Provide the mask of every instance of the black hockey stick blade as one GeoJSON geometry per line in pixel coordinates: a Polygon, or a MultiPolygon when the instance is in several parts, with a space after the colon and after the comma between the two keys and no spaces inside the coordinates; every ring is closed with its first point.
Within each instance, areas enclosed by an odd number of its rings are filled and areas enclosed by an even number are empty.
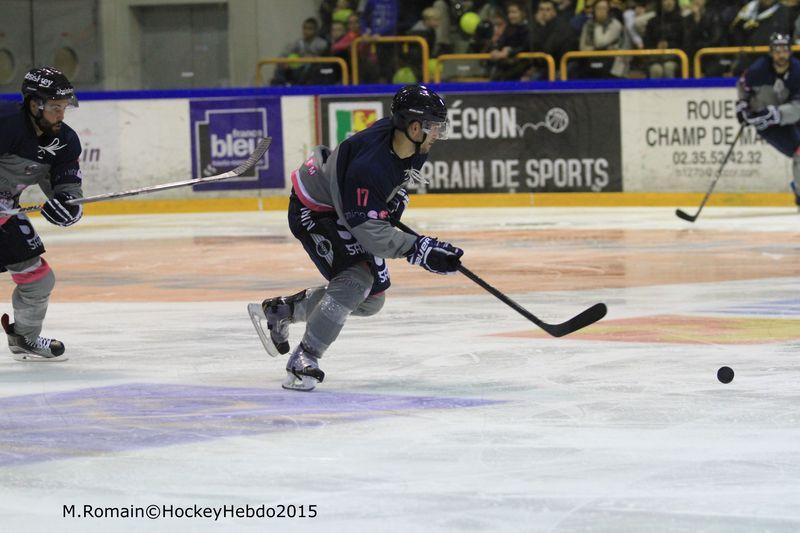
{"type": "Polygon", "coordinates": [[[688,214],[682,210],[680,209],[676,209],[675,213],[677,217],[678,217],[689,222],[695,222],[698,217],[699,213],[693,216],[688,214]]]}
{"type": "Polygon", "coordinates": [[[597,303],[569,320],[560,324],[547,324],[542,322],[537,324],[546,332],[555,337],[561,337],[570,334],[586,327],[602,319],[607,313],[607,306],[603,303],[597,303]]]}
{"type": "MultiPolygon", "coordinates": [[[[458,264],[457,270],[478,285],[552,336],[561,337],[582,329],[602,319],[607,314],[607,306],[603,303],[596,304],[567,321],[559,324],[550,324],[541,320],[511,298],[485,281],[462,264],[458,264]]],[[[407,233],[418,236],[420,235],[400,221],[395,221],[393,225],[407,233]]]]}
{"type": "Polygon", "coordinates": [[[463,265],[459,265],[457,270],[533,323],[552,336],[557,337],[562,337],[586,327],[602,319],[607,314],[607,306],[603,303],[597,303],[565,322],[557,324],[551,324],[543,321],[508,296],[485,281],[463,265]]]}

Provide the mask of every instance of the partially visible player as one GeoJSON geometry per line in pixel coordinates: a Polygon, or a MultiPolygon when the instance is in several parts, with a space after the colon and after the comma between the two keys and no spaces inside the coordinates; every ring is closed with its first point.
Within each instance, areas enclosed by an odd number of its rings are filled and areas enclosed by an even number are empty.
{"type": "MultiPolygon", "coordinates": [[[[0,210],[18,207],[21,193],[30,185],[39,185],[49,199],[40,212],[46,220],[59,226],[71,226],[82,217],[82,207],[65,204],[67,200],[83,196],[78,158],[82,150],[77,134],[63,122],[66,108],[78,106],[74,88],[65,75],[53,67],[31,69],[25,76],[21,88],[23,104],[0,115],[0,210]]],[[[5,313],[1,319],[13,357],[20,361],[58,361],[66,359],[64,343],[40,336],[55,278],[50,266],[42,256],[46,249],[27,216],[20,214],[10,217],[0,217],[0,272],[9,271],[16,286],[12,296],[14,324],[5,313]]]]}
{"type": "Polygon", "coordinates": [[[415,236],[396,229],[391,222],[399,219],[408,202],[405,186],[412,180],[421,179],[420,171],[434,142],[447,136],[448,123],[445,103],[435,92],[421,85],[409,85],[396,92],[392,104],[392,117],[379,120],[370,127],[345,140],[332,152],[321,146],[291,177],[293,185],[288,214],[290,228],[329,284],[313,287],[291,296],[270,298],[260,304],[249,304],[248,310],[267,350],[273,355],[289,353],[288,330],[290,323],[306,321],[305,333],[287,361],[284,389],[310,390],[326,376],[317,362],[338,336],[348,316],[373,316],[382,308],[390,282],[386,258],[403,258],[439,275],[456,272],[463,250],[429,236],[415,236]],[[260,319],[267,320],[268,336],[260,327],[260,319]]]}
{"type": "Polygon", "coordinates": [[[742,75],[737,83],[738,99],[736,108],[739,121],[754,126],[762,138],[783,154],[793,159],[793,180],[790,186],[794,192],[795,202],[800,209],[800,125],[800,61],[791,56],[791,36],[783,34],[775,33],[770,38],[770,50],[769,55],[758,58],[742,75]]]}

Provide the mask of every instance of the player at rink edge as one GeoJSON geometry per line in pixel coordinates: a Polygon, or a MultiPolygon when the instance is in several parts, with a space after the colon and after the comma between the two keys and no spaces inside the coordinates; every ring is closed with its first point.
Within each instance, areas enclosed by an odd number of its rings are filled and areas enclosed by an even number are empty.
{"type": "Polygon", "coordinates": [[[371,126],[345,140],[332,152],[325,146],[316,146],[310,158],[291,174],[292,186],[288,214],[290,228],[320,272],[328,281],[327,285],[308,288],[294,295],[268,298],[260,304],[249,304],[248,311],[267,351],[273,356],[289,353],[289,324],[305,321],[306,325],[302,340],[291,353],[286,366],[284,389],[310,391],[325,378],[318,361],[338,336],[349,316],[372,316],[382,309],[390,282],[386,259],[404,257],[410,262],[438,275],[457,272],[463,250],[430,236],[415,236],[401,231],[392,225],[392,220],[399,220],[410,199],[405,188],[411,180],[423,180],[420,171],[433,144],[447,137],[448,127],[446,104],[438,94],[422,85],[407,85],[394,94],[390,117],[378,120],[371,126]],[[262,318],[267,323],[268,335],[260,328],[262,318]]]}
{"type": "Polygon", "coordinates": [[[774,32],[770,37],[770,51],[768,55],[759,58],[742,74],[737,84],[738,99],[736,109],[739,122],[754,126],[761,137],[780,152],[793,160],[793,180],[790,185],[794,193],[795,203],[800,209],[800,125],[800,61],[791,56],[791,36],[774,32]]]}
{"type": "MultiPolygon", "coordinates": [[[[82,217],[82,207],[65,204],[67,200],[83,197],[81,174],[78,160],[81,150],[78,134],[63,122],[66,109],[79,106],[73,86],[60,70],[49,67],[31,69],[24,77],[21,88],[23,102],[6,111],[0,111],[0,209],[18,208],[20,195],[27,187],[38,183],[48,198],[40,212],[49,223],[64,227],[71,226],[82,217]]],[[[26,214],[19,214],[9,217],[0,217],[0,272],[9,271],[16,286],[11,298],[15,322],[11,323],[6,313],[0,319],[8,338],[8,346],[17,361],[66,361],[64,344],[60,341],[40,336],[51,293],[55,284],[55,277],[47,261],[41,257],[46,249],[26,214]]]]}

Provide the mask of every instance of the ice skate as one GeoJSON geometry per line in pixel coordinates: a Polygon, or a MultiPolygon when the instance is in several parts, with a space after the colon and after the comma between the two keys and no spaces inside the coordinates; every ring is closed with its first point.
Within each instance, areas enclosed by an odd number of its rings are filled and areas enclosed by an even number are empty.
{"type": "Polygon", "coordinates": [[[264,300],[261,304],[252,303],[248,305],[248,312],[261,341],[267,352],[274,357],[280,354],[287,354],[290,350],[289,339],[289,326],[293,321],[295,303],[305,298],[307,292],[304,290],[294,295],[286,297],[276,297],[264,300]],[[269,335],[265,332],[261,323],[262,320],[266,321],[269,335]]]}
{"type": "Polygon", "coordinates": [[[69,358],[64,355],[65,349],[64,344],[60,341],[39,336],[34,339],[28,339],[16,333],[14,329],[14,324],[10,322],[8,314],[4,314],[0,320],[7,335],[9,348],[12,353],[15,360],[25,362],[51,362],[64,361],[69,358]]]}
{"type": "Polygon", "coordinates": [[[800,191],[798,191],[797,187],[794,181],[793,180],[790,184],[792,190],[794,194],[795,205],[797,206],[799,213],[800,211],[800,191]]]}
{"type": "Polygon", "coordinates": [[[288,361],[286,366],[287,376],[283,384],[283,388],[289,390],[310,391],[314,389],[317,383],[321,383],[324,379],[325,373],[318,367],[318,357],[305,348],[302,343],[295,348],[288,361]]]}

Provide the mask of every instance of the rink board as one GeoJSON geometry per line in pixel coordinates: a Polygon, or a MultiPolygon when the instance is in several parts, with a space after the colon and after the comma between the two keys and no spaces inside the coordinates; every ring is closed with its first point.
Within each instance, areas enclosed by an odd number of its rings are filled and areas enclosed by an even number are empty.
{"type": "MultiPolygon", "coordinates": [[[[615,88],[612,84],[593,90],[558,90],[558,85],[532,90],[492,90],[490,85],[441,87],[448,102],[452,133],[451,139],[436,146],[421,172],[429,183],[411,188],[423,206],[695,205],[709,186],[739,128],[733,108],[734,88],[713,86],[615,88]]],[[[281,209],[290,187],[287,177],[317,143],[334,145],[388,114],[393,88],[379,86],[371,88],[341,88],[332,94],[283,94],[272,89],[240,91],[183,91],[177,94],[97,93],[87,95],[67,121],[79,133],[84,149],[81,159],[86,194],[100,194],[219,173],[241,162],[258,137],[270,134],[275,140],[266,158],[247,176],[205,187],[176,189],[145,197],[89,207],[92,213],[281,209]]],[[[752,128],[747,128],[736,146],[711,199],[713,205],[790,205],[791,161],[760,140],[752,128]]],[[[41,193],[29,188],[24,197],[30,202],[41,200],[41,193]]]]}

